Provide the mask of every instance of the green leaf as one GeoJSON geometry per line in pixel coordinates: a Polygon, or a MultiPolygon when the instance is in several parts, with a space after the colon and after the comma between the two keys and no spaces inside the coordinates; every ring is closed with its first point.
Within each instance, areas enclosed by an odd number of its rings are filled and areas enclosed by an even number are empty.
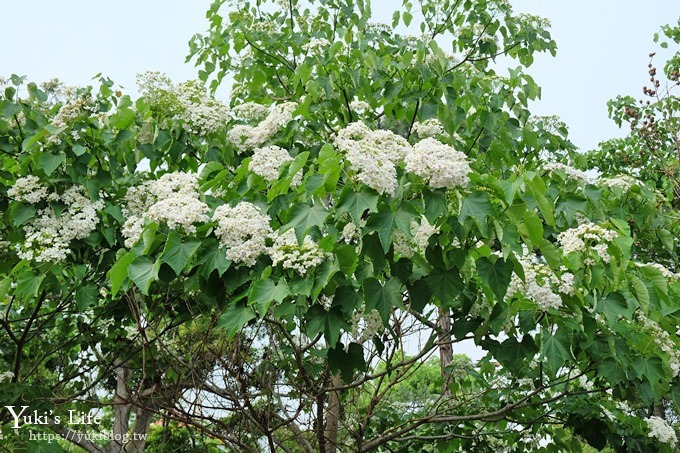
{"type": "Polygon", "coordinates": [[[609,323],[610,327],[614,326],[619,316],[622,316],[630,319],[632,312],[625,297],[621,294],[617,292],[609,294],[606,298],[598,300],[596,307],[596,312],[600,313],[604,313],[609,323]]]}
{"type": "Polygon", "coordinates": [[[74,145],[71,149],[73,153],[77,156],[80,156],[86,153],[88,149],[81,145],[74,145]]]}
{"type": "Polygon", "coordinates": [[[608,358],[598,365],[598,374],[603,375],[612,387],[627,379],[624,369],[620,363],[616,359],[612,358],[608,358]]]}
{"type": "Polygon", "coordinates": [[[118,259],[108,272],[108,278],[111,283],[111,293],[113,297],[117,294],[128,275],[128,268],[135,259],[135,255],[131,252],[127,252],[118,259]]]}
{"type": "Polygon", "coordinates": [[[148,256],[140,256],[135,258],[128,268],[128,276],[133,283],[137,286],[144,295],[148,295],[149,288],[152,282],[158,278],[158,271],[160,267],[160,261],[155,262],[148,256]]]}
{"type": "Polygon", "coordinates": [[[571,356],[569,349],[569,343],[564,341],[565,339],[563,335],[560,335],[560,331],[554,336],[547,331],[542,331],[542,351],[541,356],[547,363],[552,373],[553,377],[557,372],[571,356]]]}
{"type": "Polygon", "coordinates": [[[527,179],[526,184],[535,200],[546,223],[550,226],[555,227],[554,210],[553,204],[546,198],[546,187],[544,182],[538,174],[532,179],[527,179]]]}
{"type": "Polygon", "coordinates": [[[36,439],[37,440],[32,440],[26,445],[27,451],[34,453],[63,453],[65,450],[55,441],[36,439]]]}
{"type": "Polygon", "coordinates": [[[538,350],[534,341],[530,335],[524,335],[522,341],[520,342],[513,338],[507,338],[504,342],[499,344],[493,340],[483,340],[482,346],[489,349],[497,360],[505,367],[513,373],[518,373],[525,368],[527,361],[535,355],[538,350]]]}
{"type": "Polygon", "coordinates": [[[35,217],[37,211],[35,207],[30,205],[26,205],[22,203],[17,203],[11,208],[12,216],[12,222],[15,227],[21,226],[29,221],[35,217]]]}
{"type": "Polygon", "coordinates": [[[327,344],[334,347],[338,342],[342,330],[348,331],[351,330],[351,324],[346,320],[342,310],[338,307],[333,307],[327,310],[318,305],[313,305],[307,312],[305,316],[307,320],[307,325],[306,333],[311,339],[319,333],[323,332],[327,344]]]}
{"type": "Polygon", "coordinates": [[[260,317],[264,317],[273,301],[281,302],[287,297],[291,295],[291,293],[285,280],[283,278],[277,283],[269,279],[255,281],[250,287],[248,298],[250,304],[256,304],[260,317]]]}
{"type": "Polygon", "coordinates": [[[329,214],[329,212],[320,204],[315,204],[311,206],[304,204],[297,204],[293,209],[291,215],[291,220],[281,228],[281,232],[291,228],[295,228],[296,235],[299,242],[302,243],[305,234],[314,226],[321,227],[324,223],[329,214]]]}
{"type": "Polygon", "coordinates": [[[666,250],[670,252],[674,252],[674,238],[671,232],[666,229],[660,229],[656,231],[657,235],[663,246],[666,250]]]}
{"type": "Polygon", "coordinates": [[[198,259],[198,263],[202,266],[201,271],[202,276],[207,279],[213,271],[217,270],[219,276],[221,277],[231,265],[231,261],[228,260],[226,256],[226,248],[220,247],[216,240],[209,243],[206,240],[205,246],[198,259]]]}
{"type": "Polygon", "coordinates": [[[354,246],[348,244],[344,244],[336,247],[335,254],[338,260],[339,266],[341,271],[348,277],[352,275],[356,269],[358,262],[358,255],[354,246]]]}
{"type": "Polygon", "coordinates": [[[27,300],[37,297],[40,291],[40,287],[46,276],[44,273],[36,273],[30,269],[23,269],[17,276],[15,295],[20,298],[27,300]]]}
{"type": "Polygon", "coordinates": [[[55,154],[44,152],[39,154],[38,163],[39,167],[43,169],[48,176],[52,174],[65,159],[66,157],[64,153],[55,154]]]}
{"type": "Polygon", "coordinates": [[[192,257],[201,245],[200,240],[191,240],[187,242],[183,242],[181,237],[176,231],[170,231],[165,246],[164,250],[161,256],[161,261],[168,264],[174,271],[176,275],[180,275],[183,270],[189,263],[192,257]]]}
{"type": "Polygon", "coordinates": [[[524,216],[523,230],[521,227],[520,231],[528,237],[532,244],[536,245],[540,244],[540,243],[543,238],[543,234],[544,230],[542,221],[535,212],[531,211],[527,211],[524,216]]]}
{"type": "Polygon", "coordinates": [[[97,286],[93,284],[86,284],[88,285],[80,286],[76,291],[75,299],[78,311],[85,311],[89,306],[97,304],[97,300],[99,295],[99,291],[97,286]]]}
{"type": "Polygon", "coordinates": [[[394,307],[403,307],[401,289],[401,285],[396,278],[389,279],[384,286],[375,278],[369,278],[365,280],[363,285],[366,308],[367,312],[374,309],[378,311],[385,326],[389,325],[389,319],[394,307]]]}
{"type": "Polygon", "coordinates": [[[364,212],[367,210],[370,212],[378,212],[377,205],[379,198],[378,194],[365,191],[356,193],[347,188],[340,197],[336,210],[338,215],[344,212],[348,212],[356,224],[359,224],[363,217],[364,212]]]}
{"type": "Polygon", "coordinates": [[[217,327],[225,329],[227,332],[227,337],[230,341],[235,335],[239,331],[250,321],[256,318],[256,314],[251,307],[247,306],[243,303],[230,304],[225,312],[221,315],[217,325],[217,327]]]}
{"type": "Polygon", "coordinates": [[[460,293],[462,286],[462,280],[457,270],[453,269],[449,270],[437,269],[430,274],[426,279],[426,282],[431,292],[440,302],[442,306],[451,306],[453,301],[460,293]]]}
{"type": "Polygon", "coordinates": [[[653,385],[664,379],[665,374],[663,370],[663,361],[657,357],[638,357],[633,363],[633,368],[637,377],[641,378],[643,377],[653,385]]]}
{"type": "Polygon", "coordinates": [[[414,213],[401,207],[398,211],[379,212],[378,214],[371,215],[366,226],[366,233],[377,232],[380,242],[385,254],[389,251],[394,233],[397,229],[407,232],[410,231],[410,221],[416,217],[414,213]]]}
{"type": "Polygon", "coordinates": [[[487,218],[492,217],[496,214],[488,194],[484,192],[477,191],[470,194],[464,199],[462,205],[458,220],[461,225],[465,225],[467,220],[471,219],[485,238],[488,234],[488,229],[487,218]]]}
{"type": "Polygon", "coordinates": [[[115,128],[120,130],[124,130],[130,127],[134,123],[136,116],[135,112],[128,108],[122,108],[117,110],[114,114],[109,117],[110,123],[115,128]]]}
{"type": "Polygon", "coordinates": [[[419,313],[422,313],[423,309],[431,300],[433,293],[425,279],[419,279],[411,285],[408,285],[408,301],[410,305],[410,308],[419,313]]]}
{"type": "Polygon", "coordinates": [[[486,284],[492,289],[498,300],[502,301],[504,297],[511,279],[514,266],[512,262],[499,258],[494,262],[485,257],[483,257],[476,261],[476,267],[479,275],[486,284]]]}
{"type": "Polygon", "coordinates": [[[367,367],[363,354],[363,349],[360,344],[351,342],[346,352],[342,343],[337,343],[336,347],[328,349],[328,364],[331,371],[335,373],[340,372],[342,379],[346,384],[352,382],[355,371],[365,371],[367,367]]]}
{"type": "Polygon", "coordinates": [[[632,291],[635,295],[638,302],[640,306],[645,314],[649,309],[650,299],[649,292],[643,281],[634,275],[629,275],[630,286],[632,291]]]}

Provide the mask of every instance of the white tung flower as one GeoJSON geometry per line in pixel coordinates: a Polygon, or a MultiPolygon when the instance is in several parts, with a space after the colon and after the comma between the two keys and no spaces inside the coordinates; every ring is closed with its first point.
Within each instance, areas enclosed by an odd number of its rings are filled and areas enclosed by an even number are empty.
{"type": "Polygon", "coordinates": [[[126,202],[123,212],[127,219],[122,229],[126,247],[131,247],[139,239],[147,221],[153,221],[167,224],[168,228],[175,230],[180,229],[187,233],[192,234],[196,233],[196,224],[206,222],[210,219],[207,214],[209,210],[208,206],[200,200],[198,181],[198,175],[193,173],[175,172],[165,174],[156,180],[146,181],[135,187],[129,188],[125,198],[126,202]]]}
{"type": "Polygon", "coordinates": [[[539,258],[536,254],[531,253],[523,246],[524,251],[523,255],[518,257],[524,273],[524,282],[514,272],[504,298],[508,300],[516,295],[522,295],[537,304],[542,311],[546,311],[551,308],[559,308],[562,304],[562,298],[559,294],[574,295],[574,275],[560,268],[561,275],[559,275],[548,266],[543,258],[539,258]]]}
{"type": "Polygon", "coordinates": [[[412,257],[417,253],[424,255],[427,248],[430,237],[438,232],[438,228],[431,225],[423,215],[419,222],[414,220],[410,224],[411,239],[402,230],[397,230],[393,236],[393,244],[395,254],[408,258],[412,257]]]}
{"type": "Polygon", "coordinates": [[[279,130],[287,125],[293,118],[293,111],[297,108],[297,104],[293,102],[286,102],[272,107],[265,119],[255,126],[246,125],[242,124],[233,126],[227,133],[228,140],[236,146],[239,152],[258,147],[273,137],[279,130]]]}
{"type": "MultiPolygon", "coordinates": [[[[611,241],[618,237],[618,233],[612,230],[601,227],[591,222],[586,222],[574,228],[569,229],[559,234],[557,239],[561,246],[564,254],[566,255],[572,252],[587,252],[592,249],[595,253],[594,255],[600,257],[604,262],[608,262],[612,259],[608,252],[608,246],[611,241]]],[[[595,263],[593,257],[588,257],[584,263],[589,264],[595,263]]]]}
{"type": "Polygon", "coordinates": [[[222,205],[217,208],[213,216],[213,220],[216,224],[215,233],[221,245],[226,247],[226,255],[228,259],[236,263],[242,263],[248,266],[252,266],[260,255],[267,252],[266,240],[273,233],[269,224],[270,218],[260,213],[259,209],[254,204],[247,202],[240,202],[236,206],[222,205]]]}
{"type": "Polygon", "coordinates": [[[77,88],[73,87],[65,87],[62,92],[64,101],[56,115],[52,119],[51,124],[56,128],[64,128],[68,126],[82,115],[89,116],[95,112],[95,105],[94,100],[89,93],[79,92],[77,88]]]}
{"type": "Polygon", "coordinates": [[[14,373],[10,371],[6,371],[1,373],[0,374],[0,383],[4,382],[8,382],[12,380],[14,377],[14,373]]]}
{"type": "Polygon", "coordinates": [[[33,175],[29,175],[29,176],[18,178],[13,186],[8,190],[7,195],[15,200],[32,204],[38,203],[47,197],[47,188],[41,184],[39,178],[33,175]]]}
{"type": "Polygon", "coordinates": [[[412,132],[421,138],[435,138],[440,136],[445,133],[444,127],[438,119],[434,118],[429,119],[422,122],[415,122],[413,125],[412,132]]]}
{"type": "Polygon", "coordinates": [[[453,188],[467,185],[469,181],[468,175],[471,171],[465,154],[454,150],[451,146],[444,144],[433,138],[426,138],[415,144],[413,152],[406,157],[406,170],[420,176],[433,188],[453,188]]]}
{"type": "Polygon", "coordinates": [[[627,175],[621,175],[611,178],[602,178],[598,179],[598,184],[612,189],[616,188],[621,189],[623,193],[628,192],[631,188],[644,185],[637,179],[627,175]]]}
{"type": "Polygon", "coordinates": [[[651,417],[644,419],[649,429],[648,437],[656,438],[660,442],[675,446],[677,443],[677,436],[674,428],[667,423],[664,419],[656,416],[651,416],[651,417]]]}
{"type": "Polygon", "coordinates": [[[640,267],[650,267],[659,270],[665,278],[672,280],[676,280],[680,279],[680,273],[673,272],[669,269],[661,264],[657,263],[648,263],[634,262],[635,266],[640,267]]]}
{"type": "Polygon", "coordinates": [[[104,208],[104,204],[102,200],[93,201],[88,198],[86,190],[81,186],[72,186],[60,195],[56,193],[48,194],[47,198],[52,201],[59,201],[67,207],[58,216],[50,206],[39,211],[37,216],[23,228],[25,235],[24,242],[17,245],[17,254],[20,258],[37,262],[58,262],[66,259],[70,251],[70,244],[72,240],[84,239],[90,235],[99,222],[98,212],[104,208]]]}
{"type": "Polygon", "coordinates": [[[357,343],[362,344],[371,339],[376,334],[382,331],[384,328],[381,317],[378,311],[374,309],[366,313],[365,311],[365,307],[362,306],[361,310],[354,313],[352,320],[352,331],[351,333],[357,343]]]}
{"type": "Polygon", "coordinates": [[[234,106],[231,110],[231,116],[236,119],[246,121],[256,120],[257,121],[262,120],[267,114],[269,110],[268,110],[267,106],[260,104],[252,102],[247,102],[234,106]]]}
{"type": "Polygon", "coordinates": [[[309,236],[305,236],[301,245],[298,242],[294,229],[290,229],[281,234],[277,235],[274,244],[271,248],[270,255],[274,265],[282,264],[283,268],[295,270],[299,275],[305,275],[309,269],[317,266],[327,259],[328,253],[319,248],[317,244],[309,236]]]}
{"type": "Polygon", "coordinates": [[[556,171],[563,171],[569,181],[570,180],[577,181],[581,183],[585,183],[589,181],[587,174],[566,164],[552,162],[544,165],[544,169],[552,174],[556,171]]]}
{"type": "Polygon", "coordinates": [[[661,327],[658,323],[648,318],[640,312],[637,315],[638,320],[643,329],[650,337],[654,339],[660,350],[667,354],[669,357],[669,367],[670,367],[674,377],[680,373],[680,352],[671,338],[669,333],[663,329],[661,327]]]}
{"type": "Polygon", "coordinates": [[[353,242],[357,234],[357,230],[356,225],[352,222],[348,222],[343,228],[341,235],[341,240],[346,243],[349,244],[353,242]]]}
{"type": "MultiPolygon", "coordinates": [[[[279,173],[282,166],[293,159],[285,149],[274,145],[255,149],[248,167],[250,171],[261,176],[269,183],[276,181],[279,177],[279,173]]],[[[296,186],[301,183],[302,174],[299,170],[294,176],[291,185],[296,186]]]]}
{"type": "Polygon", "coordinates": [[[302,46],[302,50],[312,55],[318,55],[322,53],[324,49],[330,45],[329,41],[324,38],[315,38],[306,43],[302,46]]]}
{"type": "Polygon", "coordinates": [[[386,130],[371,131],[363,122],[350,123],[346,128],[339,131],[335,139],[335,144],[338,149],[344,152],[351,168],[355,173],[358,180],[364,184],[382,194],[394,195],[397,185],[397,177],[396,164],[402,161],[411,150],[411,146],[406,139],[386,130]]]}
{"type": "Polygon", "coordinates": [[[353,100],[350,104],[350,109],[360,114],[361,114],[370,110],[371,108],[369,104],[367,102],[359,100],[353,100]]]}
{"type": "Polygon", "coordinates": [[[190,81],[181,84],[175,88],[179,111],[176,116],[179,120],[183,122],[189,131],[202,135],[213,133],[224,129],[228,120],[228,110],[226,106],[216,99],[208,95],[205,89],[200,86],[197,81],[190,81]]]}

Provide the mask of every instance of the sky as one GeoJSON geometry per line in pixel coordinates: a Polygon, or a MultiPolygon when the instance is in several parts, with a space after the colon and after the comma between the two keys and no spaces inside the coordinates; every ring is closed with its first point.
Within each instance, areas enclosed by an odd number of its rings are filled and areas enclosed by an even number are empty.
{"type": "MultiPolygon", "coordinates": [[[[207,28],[205,13],[212,0],[119,0],[112,2],[97,0],[34,0],[16,1],[0,0],[3,22],[0,28],[0,40],[5,43],[0,61],[0,76],[6,77],[13,73],[28,76],[29,80],[41,82],[57,76],[68,85],[88,85],[96,74],[101,73],[125,88],[132,94],[136,94],[135,75],[148,70],[164,71],[176,82],[196,78],[197,69],[185,62],[190,36],[207,28]]],[[[650,51],[660,50],[652,41],[652,36],[664,24],[677,21],[680,16],[680,0],[510,0],[516,11],[532,13],[548,18],[552,24],[551,32],[558,45],[557,58],[542,54],[528,71],[543,88],[542,99],[530,108],[535,114],[560,116],[569,127],[572,141],[583,150],[594,148],[602,140],[626,134],[608,119],[606,101],[620,94],[641,97],[642,88],[649,79],[646,73],[650,51]]],[[[375,14],[385,14],[376,21],[390,22],[391,10],[401,5],[401,0],[373,0],[375,14]]],[[[655,61],[662,67],[663,58],[660,53],[655,61]]]]}

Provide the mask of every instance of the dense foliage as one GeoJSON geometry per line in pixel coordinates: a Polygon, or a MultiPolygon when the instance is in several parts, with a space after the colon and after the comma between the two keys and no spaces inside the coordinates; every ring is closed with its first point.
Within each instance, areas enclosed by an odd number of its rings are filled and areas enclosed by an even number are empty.
{"type": "MultiPolygon", "coordinates": [[[[208,12],[210,32],[192,38],[190,58],[200,66],[199,81],[176,84],[157,72],[139,76],[141,97],[135,102],[102,77],[98,89],[28,84],[17,75],[4,82],[0,106],[0,176],[2,243],[0,267],[0,402],[65,419],[69,410],[101,409],[102,422],[85,425],[17,423],[8,409],[0,412],[3,436],[11,448],[60,448],[58,444],[29,438],[28,429],[50,429],[89,451],[142,451],[153,419],[166,420],[148,439],[150,449],[165,451],[168,439],[197,448],[225,447],[231,451],[500,451],[580,451],[583,444],[632,451],[673,451],[677,441],[672,425],[680,404],[678,338],[679,303],[677,186],[655,173],[658,165],[677,170],[677,99],[670,93],[636,112],[658,111],[659,118],[636,126],[624,146],[612,142],[585,157],[575,155],[564,125],[556,118],[531,116],[528,105],[541,91],[525,70],[538,52],[556,52],[544,19],[515,13],[506,1],[405,1],[390,25],[371,23],[371,4],[362,0],[239,2],[216,1],[208,12]],[[615,165],[611,153],[641,149],[640,139],[658,152],[637,166],[615,165]],[[461,342],[473,342],[487,354],[475,364],[452,353],[461,342]],[[229,106],[210,96],[201,83],[214,90],[233,77],[229,106]],[[501,76],[493,64],[500,56],[518,64],[501,76]],[[106,434],[109,439],[78,437],[77,433],[106,434]],[[603,177],[582,171],[597,166],[603,177]],[[654,134],[639,132],[653,122],[654,134]]],[[[677,81],[677,57],[665,68],[669,78],[677,81]]],[[[678,43],[678,28],[666,27],[664,35],[678,43]]],[[[618,119],[625,99],[611,104],[618,119]]]]}

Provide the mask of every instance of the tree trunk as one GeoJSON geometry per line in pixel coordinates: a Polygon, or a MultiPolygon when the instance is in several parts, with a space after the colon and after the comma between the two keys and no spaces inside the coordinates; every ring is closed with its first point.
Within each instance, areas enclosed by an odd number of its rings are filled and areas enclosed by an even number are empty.
{"type": "MultiPolygon", "coordinates": [[[[325,442],[325,453],[336,453],[337,449],[338,431],[340,415],[340,404],[338,391],[330,391],[328,399],[328,404],[324,434],[325,442]]],[[[331,380],[331,387],[336,387],[342,384],[339,374],[335,374],[331,380]]]]}
{"type": "Polygon", "coordinates": [[[448,309],[439,308],[437,325],[438,329],[438,338],[441,343],[439,347],[440,355],[440,361],[443,380],[442,394],[446,396],[451,396],[451,392],[449,386],[451,379],[451,374],[448,368],[451,364],[453,360],[453,350],[451,342],[451,320],[448,309]]]}

